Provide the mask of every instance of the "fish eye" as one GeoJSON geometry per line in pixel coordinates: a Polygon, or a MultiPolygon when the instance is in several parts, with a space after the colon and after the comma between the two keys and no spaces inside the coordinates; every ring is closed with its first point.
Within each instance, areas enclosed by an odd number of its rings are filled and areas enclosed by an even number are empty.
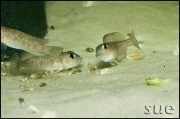
{"type": "Polygon", "coordinates": [[[71,52],[68,56],[69,58],[74,59],[75,57],[76,56],[72,53],[71,52]]]}
{"type": "Polygon", "coordinates": [[[105,42],[102,46],[103,49],[107,49],[108,47],[108,46],[105,42]]]}

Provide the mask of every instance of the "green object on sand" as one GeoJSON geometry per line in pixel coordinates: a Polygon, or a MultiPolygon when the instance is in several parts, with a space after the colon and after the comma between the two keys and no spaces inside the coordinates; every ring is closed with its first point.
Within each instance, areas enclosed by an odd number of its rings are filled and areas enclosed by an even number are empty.
{"type": "Polygon", "coordinates": [[[169,81],[171,79],[167,79],[163,80],[165,79],[155,78],[148,78],[145,80],[145,84],[150,85],[157,86],[169,81]]]}

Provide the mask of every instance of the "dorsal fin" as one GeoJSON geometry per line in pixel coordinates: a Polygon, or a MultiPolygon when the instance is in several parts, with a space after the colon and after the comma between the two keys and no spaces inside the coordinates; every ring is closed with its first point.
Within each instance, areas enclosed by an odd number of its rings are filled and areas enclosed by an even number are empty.
{"type": "MultiPolygon", "coordinates": [[[[46,46],[51,48],[50,49],[50,50],[46,52],[30,52],[29,51],[30,55],[31,53],[33,58],[35,56],[41,56],[50,55],[54,57],[57,57],[63,52],[63,48],[60,46],[46,46]],[[33,54],[34,54],[35,55],[33,55],[33,54]]],[[[28,54],[28,58],[29,58],[32,56],[29,56],[28,54]]],[[[27,55],[27,54],[26,53],[26,55],[27,55]]],[[[27,59],[27,58],[26,57],[26,59],[27,59]]]]}
{"type": "Polygon", "coordinates": [[[109,33],[104,35],[103,40],[104,43],[111,42],[121,41],[126,40],[125,34],[124,36],[122,33],[116,32],[112,32],[114,33],[109,33]]]}
{"type": "Polygon", "coordinates": [[[37,55],[31,53],[25,52],[24,51],[21,55],[21,60],[24,60],[37,56],[37,55]]]}
{"type": "Polygon", "coordinates": [[[48,54],[45,52],[29,52],[30,54],[34,54],[34,56],[44,56],[48,54]]]}

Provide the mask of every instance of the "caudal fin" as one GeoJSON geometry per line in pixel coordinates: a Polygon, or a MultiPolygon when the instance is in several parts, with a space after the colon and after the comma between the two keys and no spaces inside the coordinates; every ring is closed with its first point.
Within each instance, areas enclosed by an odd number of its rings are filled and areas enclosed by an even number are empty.
{"type": "Polygon", "coordinates": [[[139,46],[138,42],[133,32],[133,29],[130,36],[130,39],[132,39],[134,46],[141,50],[139,46]]]}
{"type": "Polygon", "coordinates": [[[15,53],[12,57],[10,63],[10,71],[11,75],[18,75],[19,74],[18,67],[18,62],[20,61],[19,57],[17,53],[15,53]]]}

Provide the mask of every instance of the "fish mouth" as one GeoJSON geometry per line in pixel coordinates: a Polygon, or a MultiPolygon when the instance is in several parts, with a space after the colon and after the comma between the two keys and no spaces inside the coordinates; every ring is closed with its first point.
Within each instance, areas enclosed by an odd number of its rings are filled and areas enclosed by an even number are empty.
{"type": "Polygon", "coordinates": [[[96,56],[97,58],[101,56],[103,54],[96,54],[96,56]]]}

